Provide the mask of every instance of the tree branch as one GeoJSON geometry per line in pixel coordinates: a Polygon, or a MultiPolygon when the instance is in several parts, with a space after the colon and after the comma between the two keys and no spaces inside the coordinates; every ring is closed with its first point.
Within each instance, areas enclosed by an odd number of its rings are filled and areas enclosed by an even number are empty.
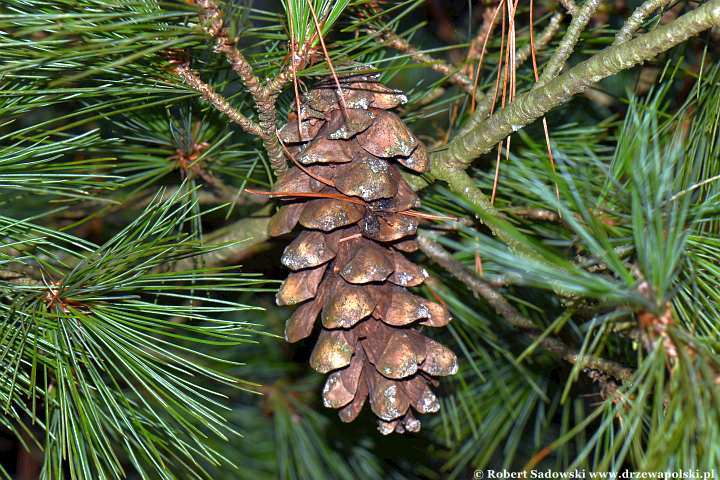
{"type": "MultiPolygon", "coordinates": [[[[458,132],[458,136],[466,134],[475,128],[486,119],[491,107],[491,104],[494,100],[492,96],[487,96],[483,95],[478,102],[476,108],[475,113],[458,132]]],[[[559,31],[565,16],[563,13],[556,13],[550,19],[549,23],[538,36],[535,41],[535,45],[537,52],[548,45],[559,31]]],[[[515,59],[515,68],[519,69],[530,57],[532,45],[528,44],[517,52],[515,59]]]]}
{"type": "Polygon", "coordinates": [[[561,341],[555,338],[545,338],[539,343],[543,348],[558,355],[571,364],[580,364],[582,368],[598,370],[625,382],[630,382],[634,374],[634,370],[624,366],[614,361],[600,357],[588,355],[584,355],[580,356],[578,352],[561,341]]]}
{"type": "MultiPolygon", "coordinates": [[[[546,47],[552,40],[560,29],[562,21],[565,17],[564,13],[557,12],[551,17],[548,24],[538,36],[535,40],[535,45],[536,51],[539,51],[546,47]]],[[[515,65],[516,69],[523,65],[530,57],[531,51],[531,46],[529,43],[519,50],[515,56],[515,65]]]]}
{"type": "Polygon", "coordinates": [[[280,74],[266,86],[262,84],[253,71],[252,65],[235,46],[235,41],[230,36],[224,25],[224,18],[222,10],[213,0],[195,0],[201,9],[200,17],[204,29],[208,35],[216,40],[215,50],[225,56],[232,68],[238,75],[246,88],[253,98],[258,114],[259,136],[262,141],[276,175],[280,175],[287,170],[287,164],[282,147],[276,135],[277,123],[277,112],[275,104],[278,95],[289,78],[286,70],[282,70],[280,74]]]}
{"type": "MultiPolygon", "coordinates": [[[[466,57],[467,61],[479,60],[482,56],[483,45],[486,45],[486,38],[490,37],[494,29],[497,25],[501,15],[496,15],[492,8],[486,7],[483,13],[482,26],[470,43],[466,57]]],[[[474,68],[472,64],[466,66],[465,70],[465,74],[472,78],[473,68],[474,68]]]]}
{"type": "Polygon", "coordinates": [[[39,286],[44,284],[41,281],[31,276],[30,273],[14,270],[7,265],[3,265],[6,270],[0,270],[0,282],[7,282],[15,285],[32,286],[39,286]]]}
{"type": "Polygon", "coordinates": [[[567,11],[570,15],[575,15],[577,11],[577,7],[574,1],[575,0],[558,0],[561,4],[567,11]]]}
{"type": "Polygon", "coordinates": [[[426,233],[421,232],[417,235],[420,248],[431,260],[439,265],[464,284],[469,289],[484,298],[493,309],[513,326],[517,328],[533,330],[538,328],[536,324],[522,315],[493,287],[487,282],[480,278],[458,261],[453,258],[441,245],[436,242],[426,233]]]}
{"type": "MultiPolygon", "coordinates": [[[[460,262],[456,260],[441,246],[426,234],[420,233],[417,238],[421,249],[429,258],[462,282],[465,286],[485,299],[510,325],[523,330],[538,330],[538,326],[515,309],[495,288],[468,269],[460,262]]],[[[556,354],[570,363],[579,365],[583,368],[588,368],[602,371],[626,382],[632,379],[634,371],[616,362],[595,356],[581,355],[575,350],[557,338],[544,338],[538,344],[545,349],[556,354]]],[[[539,336],[536,332],[533,336],[539,336]]]]}
{"type": "Polygon", "coordinates": [[[565,65],[567,60],[573,52],[581,34],[585,29],[592,16],[600,5],[600,0],[586,0],[582,7],[578,10],[576,15],[574,15],[565,35],[557,48],[543,70],[539,80],[533,88],[539,88],[558,75],[565,65]]]}
{"type": "Polygon", "coordinates": [[[456,68],[417,49],[406,40],[395,33],[391,31],[379,33],[387,46],[401,52],[405,53],[418,63],[427,65],[433,70],[447,77],[448,81],[458,86],[472,96],[473,90],[473,82],[468,76],[464,74],[456,68]]]}
{"type": "MultiPolygon", "coordinates": [[[[449,143],[447,149],[433,153],[430,175],[436,179],[447,182],[451,190],[463,196],[476,207],[494,218],[502,218],[502,214],[495,209],[470,176],[464,172],[474,158],[490,150],[509,134],[541,117],[550,110],[566,102],[574,95],[583,91],[593,84],[611,75],[646,61],[720,22],[720,0],[711,1],[680,17],[671,23],[623,44],[611,47],[570,69],[548,84],[521,95],[506,108],[497,112],[488,119],[476,122],[472,130],[458,136],[449,143]]],[[[512,248],[522,250],[520,245],[501,231],[489,225],[496,235],[512,248]]],[[[410,182],[417,190],[428,184],[418,177],[413,177],[410,182]]],[[[479,110],[471,120],[484,117],[484,113],[479,110]]]]}
{"type": "MultiPolygon", "coordinates": [[[[504,215],[493,206],[489,198],[480,190],[475,181],[464,170],[452,167],[445,164],[438,164],[433,167],[433,174],[435,178],[446,182],[452,191],[464,197],[465,199],[479,210],[486,213],[488,217],[495,218],[504,218],[504,215]]],[[[488,224],[484,218],[479,218],[479,221],[484,224],[500,239],[508,245],[511,249],[533,255],[533,252],[528,251],[511,236],[505,234],[503,230],[495,228],[493,224],[488,224]]]]}
{"type": "Polygon", "coordinates": [[[537,221],[556,223],[562,221],[562,217],[556,212],[550,210],[539,208],[525,208],[522,207],[518,208],[512,208],[509,213],[513,215],[537,221]]]}
{"type": "Polygon", "coordinates": [[[203,28],[208,35],[216,40],[215,50],[219,53],[224,54],[228,60],[228,62],[241,79],[244,85],[254,98],[262,93],[262,86],[259,80],[254,74],[252,66],[242,53],[235,46],[235,42],[231,39],[227,30],[224,25],[224,16],[222,11],[218,5],[212,0],[195,0],[199,7],[201,8],[200,17],[203,28]]]}
{"type": "Polygon", "coordinates": [[[262,217],[247,217],[212,232],[204,238],[204,242],[210,245],[226,243],[241,242],[235,246],[231,246],[208,253],[201,256],[184,259],[178,262],[173,266],[174,270],[192,269],[199,260],[205,267],[215,267],[230,263],[237,263],[264,249],[267,245],[266,241],[269,239],[268,228],[270,217],[264,216],[262,217]]]}
{"type": "Polygon", "coordinates": [[[630,39],[633,35],[642,25],[647,17],[656,10],[663,8],[672,0],[647,0],[635,9],[616,36],[614,41],[614,45],[623,43],[630,39]]]}
{"type": "Polygon", "coordinates": [[[477,157],[488,152],[511,133],[531,123],[556,107],[568,101],[575,95],[584,91],[593,84],[609,76],[642,63],[675,46],[693,36],[720,23],[720,0],[713,0],[680,17],[671,23],[660,27],[625,43],[611,47],[572,68],[548,84],[520,95],[509,106],[476,125],[473,130],[457,137],[449,143],[447,149],[434,153],[432,160],[435,167],[442,165],[458,169],[466,168],[477,157]]]}
{"type": "Polygon", "coordinates": [[[246,132],[259,137],[262,135],[262,130],[259,125],[252,121],[229,104],[225,98],[219,94],[209,85],[203,82],[198,76],[187,64],[181,64],[174,67],[176,74],[180,77],[193,89],[200,93],[204,99],[214,106],[219,111],[223,113],[246,132]]]}
{"type": "MultiPolygon", "coordinates": [[[[264,93],[269,97],[277,97],[285,86],[292,80],[292,69],[289,65],[285,65],[277,75],[266,83],[264,93]]],[[[295,61],[298,66],[297,69],[300,69],[305,62],[305,59],[294,59],[296,60],[291,59],[290,61],[295,61]]]]}

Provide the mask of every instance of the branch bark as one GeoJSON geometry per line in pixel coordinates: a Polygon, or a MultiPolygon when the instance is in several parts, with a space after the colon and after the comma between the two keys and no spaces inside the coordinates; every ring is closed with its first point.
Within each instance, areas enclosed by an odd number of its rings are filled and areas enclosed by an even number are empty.
{"type": "Polygon", "coordinates": [[[247,89],[254,97],[262,93],[262,86],[260,81],[255,75],[252,67],[250,63],[245,57],[235,46],[233,41],[224,25],[224,16],[222,11],[218,5],[212,0],[196,0],[196,2],[201,9],[200,15],[200,19],[204,29],[208,35],[216,40],[215,50],[219,53],[224,54],[232,68],[238,75],[247,89]]]}
{"type": "Polygon", "coordinates": [[[287,170],[287,164],[282,147],[276,135],[277,124],[277,111],[275,103],[280,92],[289,79],[287,69],[283,69],[277,77],[264,85],[254,73],[252,66],[243,54],[237,49],[224,24],[224,15],[219,6],[212,0],[195,0],[201,9],[200,16],[201,22],[206,33],[216,41],[215,50],[225,56],[233,70],[237,73],[246,89],[253,97],[258,115],[258,126],[257,135],[262,141],[274,171],[279,176],[287,170]]]}
{"type": "Polygon", "coordinates": [[[559,0],[560,2],[570,15],[575,15],[577,11],[577,7],[574,1],[575,0],[559,0]]]}
{"type": "MultiPolygon", "coordinates": [[[[485,95],[479,96],[475,113],[458,132],[458,136],[466,134],[475,128],[487,118],[491,108],[491,104],[494,100],[493,96],[485,95]]],[[[548,24],[538,36],[535,41],[536,51],[540,51],[548,45],[559,31],[565,15],[558,12],[551,17],[548,24]]],[[[519,50],[515,57],[515,68],[518,69],[531,57],[531,45],[529,44],[519,50]]]]}
{"type": "Polygon", "coordinates": [[[191,269],[199,259],[205,267],[214,267],[239,262],[265,249],[269,238],[268,229],[270,217],[264,216],[262,217],[247,217],[217,230],[206,236],[204,240],[209,245],[237,242],[242,242],[235,246],[231,246],[214,251],[201,256],[185,259],[178,262],[172,267],[176,270],[191,269]]]}
{"type": "Polygon", "coordinates": [[[464,169],[477,157],[492,150],[498,143],[514,132],[538,119],[554,108],[568,101],[575,95],[584,91],[593,84],[616,73],[640,64],[675,46],[691,37],[720,23],[720,0],[712,0],[670,23],[622,44],[613,46],[570,69],[548,84],[520,95],[506,108],[497,112],[487,119],[479,123],[473,130],[458,136],[450,142],[445,150],[437,152],[432,156],[433,164],[449,166],[456,169],[464,169]]]}
{"type": "Polygon", "coordinates": [[[259,137],[262,133],[260,126],[230,105],[224,97],[216,92],[211,86],[202,81],[198,75],[186,64],[179,64],[174,69],[177,75],[181,78],[194,90],[200,93],[204,99],[242,128],[246,132],[259,137]]]}
{"type": "MultiPolygon", "coordinates": [[[[487,152],[514,131],[545,115],[550,110],[564,103],[602,79],[648,60],[711,27],[720,24],[720,0],[712,0],[670,23],[622,44],[613,46],[570,69],[547,84],[518,96],[509,106],[485,119],[486,112],[479,110],[470,121],[472,128],[461,133],[450,142],[446,149],[432,153],[429,176],[437,180],[445,181],[453,191],[467,198],[469,202],[490,217],[501,218],[502,214],[493,207],[489,199],[477,186],[474,180],[464,171],[475,158],[487,152]]],[[[429,184],[419,176],[404,176],[416,190],[423,188],[429,184]]],[[[498,230],[494,233],[512,248],[521,249],[514,241],[498,230]]]]}
{"type": "MultiPolygon", "coordinates": [[[[421,250],[432,260],[464,284],[468,288],[482,297],[512,326],[524,330],[538,331],[538,326],[515,309],[498,290],[468,269],[460,262],[456,260],[441,246],[426,234],[419,233],[418,240],[421,250]]],[[[618,379],[626,382],[632,379],[635,371],[614,361],[591,355],[581,355],[574,349],[557,338],[543,338],[539,344],[545,349],[554,353],[570,363],[579,365],[583,368],[588,368],[602,371],[618,379]]],[[[530,332],[536,338],[539,334],[530,332]]]]}
{"type": "MultiPolygon", "coordinates": [[[[540,33],[535,40],[535,45],[536,51],[539,51],[546,47],[552,40],[560,29],[562,21],[565,17],[564,13],[557,12],[551,17],[548,24],[540,33]]],[[[515,57],[515,68],[517,69],[529,59],[531,54],[531,46],[529,43],[518,51],[515,57]]]]}
{"type": "MultiPolygon", "coordinates": [[[[495,14],[495,10],[487,6],[483,13],[482,26],[470,43],[466,57],[467,60],[471,62],[478,60],[482,57],[483,47],[486,43],[486,39],[489,39],[498,23],[500,16],[495,14]]],[[[464,73],[471,78],[473,78],[473,71],[476,67],[471,63],[464,68],[464,73]]]]}
{"type": "Polygon", "coordinates": [[[589,21],[599,6],[601,2],[600,0],[587,0],[573,17],[565,35],[557,48],[543,70],[538,83],[533,88],[539,88],[557,76],[564,67],[568,59],[574,50],[581,34],[585,29],[589,21]]]}
{"type": "Polygon", "coordinates": [[[471,78],[463,73],[458,69],[417,49],[406,40],[395,33],[395,32],[389,31],[380,34],[387,46],[401,52],[405,53],[417,62],[428,66],[433,70],[447,77],[448,81],[458,86],[472,96],[473,90],[473,82],[471,78]]]}
{"type": "Polygon", "coordinates": [[[663,8],[670,3],[670,0],[647,0],[642,4],[636,8],[615,37],[614,44],[620,44],[625,42],[631,38],[634,34],[642,25],[646,18],[656,10],[663,8]]]}

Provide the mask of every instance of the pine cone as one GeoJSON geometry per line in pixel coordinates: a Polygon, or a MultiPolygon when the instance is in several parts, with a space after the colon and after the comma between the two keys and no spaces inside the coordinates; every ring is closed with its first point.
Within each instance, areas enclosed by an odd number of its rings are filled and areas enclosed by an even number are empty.
{"type": "Polygon", "coordinates": [[[445,307],[408,292],[407,288],[422,284],[428,274],[400,253],[416,251],[417,217],[408,213],[420,200],[401,176],[394,160],[418,173],[428,169],[428,152],[395,114],[387,111],[407,101],[404,95],[377,82],[376,77],[355,75],[341,80],[345,108],[338,101],[336,84],[331,80],[320,83],[302,99],[300,129],[296,112],[291,113],[288,124],[280,130],[280,137],[302,168],[292,168],[275,184],[275,193],[308,193],[282,206],[271,222],[270,233],[275,236],[291,232],[298,222],[304,229],[285,250],[281,262],[292,271],[276,295],[278,305],[300,304],[286,325],[286,341],[294,343],[311,335],[318,314],[323,326],[309,362],[314,370],[329,374],[322,394],[325,406],[338,409],[341,420],[349,422],[357,417],[368,397],[382,434],[417,432],[421,425],[412,412],[437,412],[440,404],[430,388],[435,376],[452,375],[458,370],[455,353],[411,327],[415,324],[442,328],[451,319],[445,307]]]}

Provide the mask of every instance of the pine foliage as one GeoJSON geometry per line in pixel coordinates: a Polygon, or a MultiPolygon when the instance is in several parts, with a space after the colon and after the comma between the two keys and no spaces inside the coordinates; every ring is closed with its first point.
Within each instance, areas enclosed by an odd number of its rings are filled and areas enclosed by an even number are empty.
{"type": "MultiPolygon", "coordinates": [[[[432,161],[461,150],[453,141],[479,129],[494,141],[502,104],[513,110],[507,79],[509,12],[501,9],[492,35],[477,37],[499,2],[458,7],[453,38],[437,41],[423,1],[284,0],[279,2],[209,1],[153,0],[4,0],[0,8],[0,436],[40,459],[40,478],[414,479],[465,478],[484,468],[620,471],[714,470],[720,463],[720,239],[720,69],[715,30],[652,57],[638,44],[616,40],[627,16],[611,6],[595,11],[592,2],[538,2],[532,11],[529,3],[515,4],[512,29],[518,60],[511,95],[541,91],[532,64],[542,69],[568,46],[565,73],[609,48],[633,48],[638,60],[654,62],[611,77],[571,103],[522,123],[496,150],[466,159],[468,168],[406,176],[422,200],[422,212],[439,220],[421,224],[421,252],[411,258],[430,272],[423,296],[446,305],[454,318],[446,332],[429,334],[459,354],[459,374],[440,383],[441,415],[426,419],[418,436],[380,438],[368,417],[346,426],[318,401],[323,378],[305,368],[311,344],[289,347],[281,337],[288,313],[272,304],[281,279],[280,250],[291,239],[269,240],[265,230],[275,203],[245,190],[270,191],[277,177],[276,132],[314,84],[359,71],[378,73],[381,82],[404,90],[409,100],[396,113],[431,150],[432,161]],[[190,72],[217,97],[187,80],[190,72]],[[596,20],[579,27],[582,10],[596,20]],[[279,77],[280,89],[267,93],[279,77]]],[[[654,6],[629,34],[645,38],[704,8],[717,18],[718,0],[688,5],[649,0],[654,6]]],[[[1,463],[0,477],[17,476],[14,461],[1,463]]]]}

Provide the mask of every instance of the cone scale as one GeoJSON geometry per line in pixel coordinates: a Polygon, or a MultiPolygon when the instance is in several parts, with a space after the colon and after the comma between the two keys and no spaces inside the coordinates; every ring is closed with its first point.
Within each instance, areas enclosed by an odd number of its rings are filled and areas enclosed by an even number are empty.
{"type": "Polygon", "coordinates": [[[427,149],[391,110],[406,101],[404,94],[381,85],[374,76],[358,75],[340,79],[345,108],[338,101],[337,85],[332,80],[322,82],[302,98],[300,115],[292,111],[288,122],[279,132],[280,138],[297,164],[278,180],[273,191],[314,194],[321,198],[291,196],[270,221],[271,236],[301,231],[283,252],[282,262],[291,272],[276,296],[278,305],[298,305],[286,326],[286,341],[297,342],[312,335],[316,322],[320,322],[320,333],[310,359],[311,368],[328,375],[322,394],[325,407],[338,409],[340,418],[347,423],[354,420],[367,402],[377,418],[379,431],[384,434],[420,431],[420,422],[415,415],[438,412],[440,405],[430,387],[437,382],[434,377],[452,375],[457,371],[457,359],[452,351],[420,333],[422,327],[444,327],[451,319],[445,307],[409,292],[408,288],[422,284],[428,274],[403,255],[418,248],[414,238],[418,225],[417,217],[406,213],[419,205],[419,199],[401,176],[398,165],[421,173],[428,168],[427,149]]]}

